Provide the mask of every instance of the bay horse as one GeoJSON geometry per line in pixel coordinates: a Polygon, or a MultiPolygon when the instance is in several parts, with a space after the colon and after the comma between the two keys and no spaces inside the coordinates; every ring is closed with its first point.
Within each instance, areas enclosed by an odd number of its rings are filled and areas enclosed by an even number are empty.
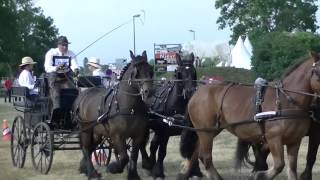
{"type": "MultiPolygon", "coordinates": [[[[183,117],[184,113],[185,115],[186,106],[188,102],[196,88],[197,84],[197,77],[196,70],[193,64],[194,62],[194,54],[176,53],[176,57],[178,66],[175,71],[174,78],[172,81],[169,81],[160,87],[156,89],[154,94],[149,100],[150,108],[155,112],[160,114],[164,116],[178,116],[183,117]]],[[[154,134],[150,144],[150,154],[149,159],[144,158],[147,157],[145,148],[141,150],[142,156],[143,158],[142,163],[142,167],[148,170],[151,170],[151,175],[155,178],[164,178],[164,167],[163,162],[166,156],[167,146],[170,136],[175,136],[181,134],[181,128],[176,127],[167,125],[168,123],[163,122],[163,118],[153,114],[150,118],[149,128],[153,130],[154,134]]]]}
{"type": "Polygon", "coordinates": [[[239,138],[243,140],[254,142],[264,142],[264,145],[270,150],[273,160],[273,166],[265,171],[257,171],[252,178],[259,180],[264,179],[272,179],[278,175],[283,169],[285,165],[284,158],[284,145],[287,145],[288,165],[288,179],[297,180],[297,156],[301,141],[308,131],[310,124],[310,120],[308,112],[313,93],[319,92],[320,83],[318,74],[320,73],[319,55],[312,52],[312,56],[305,58],[290,69],[283,77],[281,81],[267,87],[265,93],[265,99],[262,105],[262,111],[276,111],[275,116],[265,120],[258,122],[254,120],[255,112],[255,105],[252,99],[255,95],[255,91],[253,87],[236,83],[223,82],[199,87],[190,100],[188,104],[188,117],[196,131],[187,131],[186,136],[193,137],[192,141],[188,141],[188,138],[183,138],[181,144],[189,144],[188,148],[181,148],[181,154],[187,158],[184,168],[177,178],[183,179],[187,178],[192,164],[199,159],[203,163],[209,179],[222,179],[213,164],[212,157],[213,140],[224,128],[239,138]]]}
{"type": "MultiPolygon", "coordinates": [[[[320,113],[319,109],[320,105],[319,98],[316,98],[314,102],[312,103],[311,108],[311,116],[312,120],[310,128],[306,136],[309,136],[307,156],[306,159],[306,165],[305,169],[300,176],[300,180],[312,180],[312,171],[314,164],[316,160],[318,148],[320,143],[320,126],[319,122],[320,118],[320,113]]],[[[269,154],[269,150],[264,148],[259,144],[252,143],[244,141],[238,140],[236,148],[236,168],[240,168],[243,164],[250,163],[253,167],[253,172],[260,170],[264,170],[268,169],[268,165],[266,161],[269,154]],[[251,146],[254,152],[255,160],[253,162],[249,160],[249,150],[251,146]]]]}
{"type": "Polygon", "coordinates": [[[137,170],[137,162],[139,150],[145,139],[148,130],[147,126],[148,122],[148,109],[144,101],[150,94],[152,87],[153,70],[152,66],[148,64],[146,50],[141,55],[135,56],[130,50],[131,62],[122,71],[118,85],[113,88],[100,88],[96,87],[90,88],[81,93],[77,98],[74,105],[75,119],[78,123],[80,128],[80,143],[83,153],[83,157],[80,163],[80,172],[85,174],[90,178],[100,178],[100,174],[94,169],[90,156],[100,142],[106,137],[110,138],[112,146],[118,154],[119,160],[113,162],[108,165],[107,170],[111,173],[122,173],[128,163],[128,179],[140,179],[137,170]],[[126,139],[132,138],[132,147],[130,159],[127,153],[127,148],[126,139]]]}

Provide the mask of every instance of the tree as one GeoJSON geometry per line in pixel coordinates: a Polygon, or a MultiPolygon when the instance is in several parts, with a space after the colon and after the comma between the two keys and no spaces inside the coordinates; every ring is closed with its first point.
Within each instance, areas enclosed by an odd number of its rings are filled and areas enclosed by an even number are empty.
{"type": "MultiPolygon", "coordinates": [[[[41,9],[34,6],[33,1],[31,0],[18,0],[14,1],[10,0],[0,0],[0,25],[1,29],[0,38],[0,51],[1,67],[7,65],[2,62],[8,63],[12,69],[17,69],[18,65],[21,61],[21,58],[28,55],[38,62],[36,72],[44,72],[43,66],[45,53],[49,48],[53,47],[58,34],[58,29],[53,24],[53,19],[50,17],[45,17],[41,9]]],[[[9,71],[1,71],[0,76],[9,75],[9,71]]]]}
{"type": "Polygon", "coordinates": [[[230,43],[234,44],[240,35],[253,34],[254,38],[268,32],[279,31],[285,31],[290,32],[298,30],[299,31],[304,31],[315,32],[317,28],[316,21],[316,12],[318,8],[315,4],[316,0],[216,0],[215,5],[216,9],[220,9],[220,16],[217,20],[220,29],[224,29],[228,26],[232,32],[230,43]]]}
{"type": "Polygon", "coordinates": [[[279,79],[283,73],[286,68],[293,64],[305,55],[307,55],[309,51],[313,51],[320,52],[320,35],[308,32],[298,32],[294,33],[282,32],[271,32],[273,33],[268,33],[255,41],[253,41],[254,53],[252,59],[252,63],[253,69],[257,75],[270,80],[279,79]]]}

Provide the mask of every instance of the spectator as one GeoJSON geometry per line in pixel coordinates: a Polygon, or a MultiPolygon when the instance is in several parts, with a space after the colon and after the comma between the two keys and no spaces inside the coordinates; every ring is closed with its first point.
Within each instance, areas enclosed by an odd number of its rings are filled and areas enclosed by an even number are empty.
{"type": "Polygon", "coordinates": [[[6,91],[5,102],[7,102],[7,98],[8,98],[8,102],[11,103],[11,99],[12,85],[12,81],[8,78],[9,79],[5,80],[4,85],[4,87],[6,91]]]}
{"type": "Polygon", "coordinates": [[[33,65],[36,64],[31,57],[25,57],[23,58],[22,59],[22,63],[19,65],[21,70],[22,70],[19,76],[19,77],[18,81],[20,86],[25,87],[27,87],[29,90],[29,97],[27,97],[31,100],[35,100],[37,98],[38,94],[39,91],[37,87],[40,84],[37,84],[32,74],[33,65]]]}

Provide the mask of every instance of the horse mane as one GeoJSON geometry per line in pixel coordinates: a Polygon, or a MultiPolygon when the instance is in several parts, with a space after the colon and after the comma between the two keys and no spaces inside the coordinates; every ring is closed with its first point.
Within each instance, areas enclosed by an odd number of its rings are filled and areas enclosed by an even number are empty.
{"type": "Polygon", "coordinates": [[[131,62],[129,63],[125,65],[127,66],[124,66],[120,73],[120,79],[119,77],[120,81],[121,81],[123,77],[123,76],[131,64],[131,62]]]}
{"type": "Polygon", "coordinates": [[[285,78],[287,76],[299,67],[303,62],[311,56],[309,55],[305,55],[299,58],[294,60],[295,63],[290,66],[286,69],[281,77],[281,79],[285,78]]]}

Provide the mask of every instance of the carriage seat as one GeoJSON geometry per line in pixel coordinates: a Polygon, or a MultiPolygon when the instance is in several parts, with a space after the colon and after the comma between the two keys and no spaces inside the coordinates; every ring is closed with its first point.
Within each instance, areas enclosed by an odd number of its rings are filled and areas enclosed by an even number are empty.
{"type": "Polygon", "coordinates": [[[31,109],[35,107],[38,103],[47,102],[48,100],[48,98],[46,97],[37,97],[36,100],[32,100],[29,98],[30,94],[29,93],[29,89],[26,87],[13,87],[12,90],[12,95],[14,98],[13,104],[16,108],[17,107],[28,109],[31,109]]]}

